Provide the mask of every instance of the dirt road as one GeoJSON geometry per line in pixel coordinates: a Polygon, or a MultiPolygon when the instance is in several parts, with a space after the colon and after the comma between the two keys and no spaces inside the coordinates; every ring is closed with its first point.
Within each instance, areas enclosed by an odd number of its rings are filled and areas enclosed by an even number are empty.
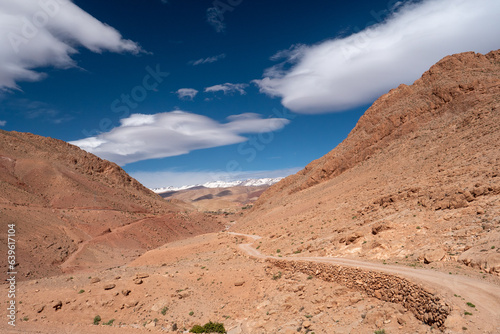
{"type": "Polygon", "coordinates": [[[433,270],[393,265],[388,265],[343,258],[317,257],[280,257],[268,256],[263,254],[252,246],[253,242],[261,238],[260,236],[249,235],[232,232],[228,232],[229,234],[248,238],[252,239],[252,243],[240,244],[239,248],[250,256],[259,259],[275,259],[291,261],[307,261],[325,263],[358,268],[371,271],[377,271],[406,278],[410,280],[436,290],[442,298],[456,307],[461,315],[467,308],[476,315],[476,319],[477,331],[481,333],[500,333],[500,286],[473,278],[460,275],[452,275],[433,270]],[[471,303],[475,305],[475,310],[470,308],[466,303],[471,303]]]}

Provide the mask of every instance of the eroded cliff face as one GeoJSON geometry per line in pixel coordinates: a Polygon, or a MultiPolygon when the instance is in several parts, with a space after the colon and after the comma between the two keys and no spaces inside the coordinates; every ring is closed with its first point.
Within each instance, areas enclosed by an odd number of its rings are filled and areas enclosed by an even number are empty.
{"type": "MultiPolygon", "coordinates": [[[[463,118],[463,127],[472,126],[481,126],[481,124],[471,124],[472,120],[487,111],[498,114],[498,88],[500,77],[500,51],[494,51],[486,55],[469,52],[446,57],[436,64],[411,86],[402,85],[379,98],[366,112],[346,139],[328,154],[312,162],[303,170],[277,185],[274,189],[296,192],[333,178],[359,163],[368,159],[375,154],[380,154],[383,149],[395,141],[403,139],[412,133],[416,134],[434,123],[437,128],[444,118],[456,117],[463,118]]],[[[261,198],[262,203],[268,197],[272,197],[272,189],[261,198]]]]}

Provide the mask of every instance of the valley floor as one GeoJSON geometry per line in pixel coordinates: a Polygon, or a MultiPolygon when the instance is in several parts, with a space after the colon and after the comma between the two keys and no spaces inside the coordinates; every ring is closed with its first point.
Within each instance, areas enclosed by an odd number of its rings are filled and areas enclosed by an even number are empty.
{"type": "Polygon", "coordinates": [[[337,282],[327,282],[318,275],[280,268],[272,263],[277,260],[312,263],[320,262],[349,268],[353,266],[364,272],[379,272],[406,278],[441,298],[442,302],[449,305],[451,312],[446,321],[445,333],[500,333],[500,281],[495,275],[479,276],[475,270],[461,266],[448,273],[449,268],[435,269],[424,269],[348,259],[300,257],[271,257],[261,254],[258,249],[261,241],[255,236],[252,245],[248,243],[249,236],[222,232],[215,234],[208,234],[167,244],[146,253],[128,265],[93,273],[79,273],[19,283],[17,327],[8,329],[5,322],[0,325],[1,332],[10,333],[130,333],[151,332],[176,333],[188,330],[194,325],[212,321],[223,322],[229,333],[298,333],[314,332],[319,333],[371,333],[383,329],[388,333],[440,333],[439,329],[424,324],[400,303],[393,303],[376,298],[366,290],[345,286],[337,282]],[[98,326],[91,324],[98,314],[102,320],[98,326]],[[105,325],[112,319],[111,327],[105,325]],[[172,331],[174,324],[178,330],[172,331]]]}

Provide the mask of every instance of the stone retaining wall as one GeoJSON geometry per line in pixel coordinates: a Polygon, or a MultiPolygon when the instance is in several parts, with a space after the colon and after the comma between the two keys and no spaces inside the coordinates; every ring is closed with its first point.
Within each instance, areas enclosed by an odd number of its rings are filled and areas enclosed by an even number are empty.
{"type": "Polygon", "coordinates": [[[267,259],[267,261],[281,269],[294,272],[301,272],[331,282],[335,282],[352,289],[364,291],[368,296],[377,298],[381,300],[400,304],[415,315],[416,318],[429,325],[434,325],[442,329],[447,316],[451,313],[451,307],[443,301],[434,293],[425,289],[420,285],[411,282],[404,278],[380,272],[364,270],[357,268],[314,262],[267,259]]]}

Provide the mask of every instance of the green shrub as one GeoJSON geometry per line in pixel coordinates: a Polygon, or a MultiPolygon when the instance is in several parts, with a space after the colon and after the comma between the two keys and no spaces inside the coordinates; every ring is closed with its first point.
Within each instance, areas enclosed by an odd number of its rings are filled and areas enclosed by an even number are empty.
{"type": "Polygon", "coordinates": [[[467,302],[467,305],[470,307],[475,308],[475,305],[473,303],[469,302],[467,302]]]}
{"type": "Polygon", "coordinates": [[[78,294],[81,294],[85,292],[86,291],[82,289],[80,290],[79,290],[78,294]]]}
{"type": "Polygon", "coordinates": [[[115,320],[116,319],[111,319],[107,322],[103,323],[103,325],[110,326],[112,325],[115,320]]]}
{"type": "Polygon", "coordinates": [[[165,315],[168,310],[168,307],[164,306],[161,311],[161,314],[164,315],[165,315]]]}
{"type": "Polygon", "coordinates": [[[195,325],[191,328],[190,333],[205,333],[205,331],[204,327],[203,327],[199,325],[195,325]]]}
{"type": "Polygon", "coordinates": [[[223,324],[221,323],[212,323],[210,320],[210,322],[204,325],[204,326],[206,333],[225,333],[226,331],[223,324]]]}
{"type": "Polygon", "coordinates": [[[190,333],[226,333],[226,331],[223,324],[221,323],[214,323],[210,321],[210,322],[205,324],[204,326],[196,325],[191,328],[190,333]]]}
{"type": "Polygon", "coordinates": [[[385,329],[380,329],[378,330],[377,330],[373,333],[376,334],[386,334],[385,329]]]}
{"type": "Polygon", "coordinates": [[[98,315],[96,315],[93,320],[93,324],[96,325],[98,325],[101,320],[101,317],[98,315]]]}

